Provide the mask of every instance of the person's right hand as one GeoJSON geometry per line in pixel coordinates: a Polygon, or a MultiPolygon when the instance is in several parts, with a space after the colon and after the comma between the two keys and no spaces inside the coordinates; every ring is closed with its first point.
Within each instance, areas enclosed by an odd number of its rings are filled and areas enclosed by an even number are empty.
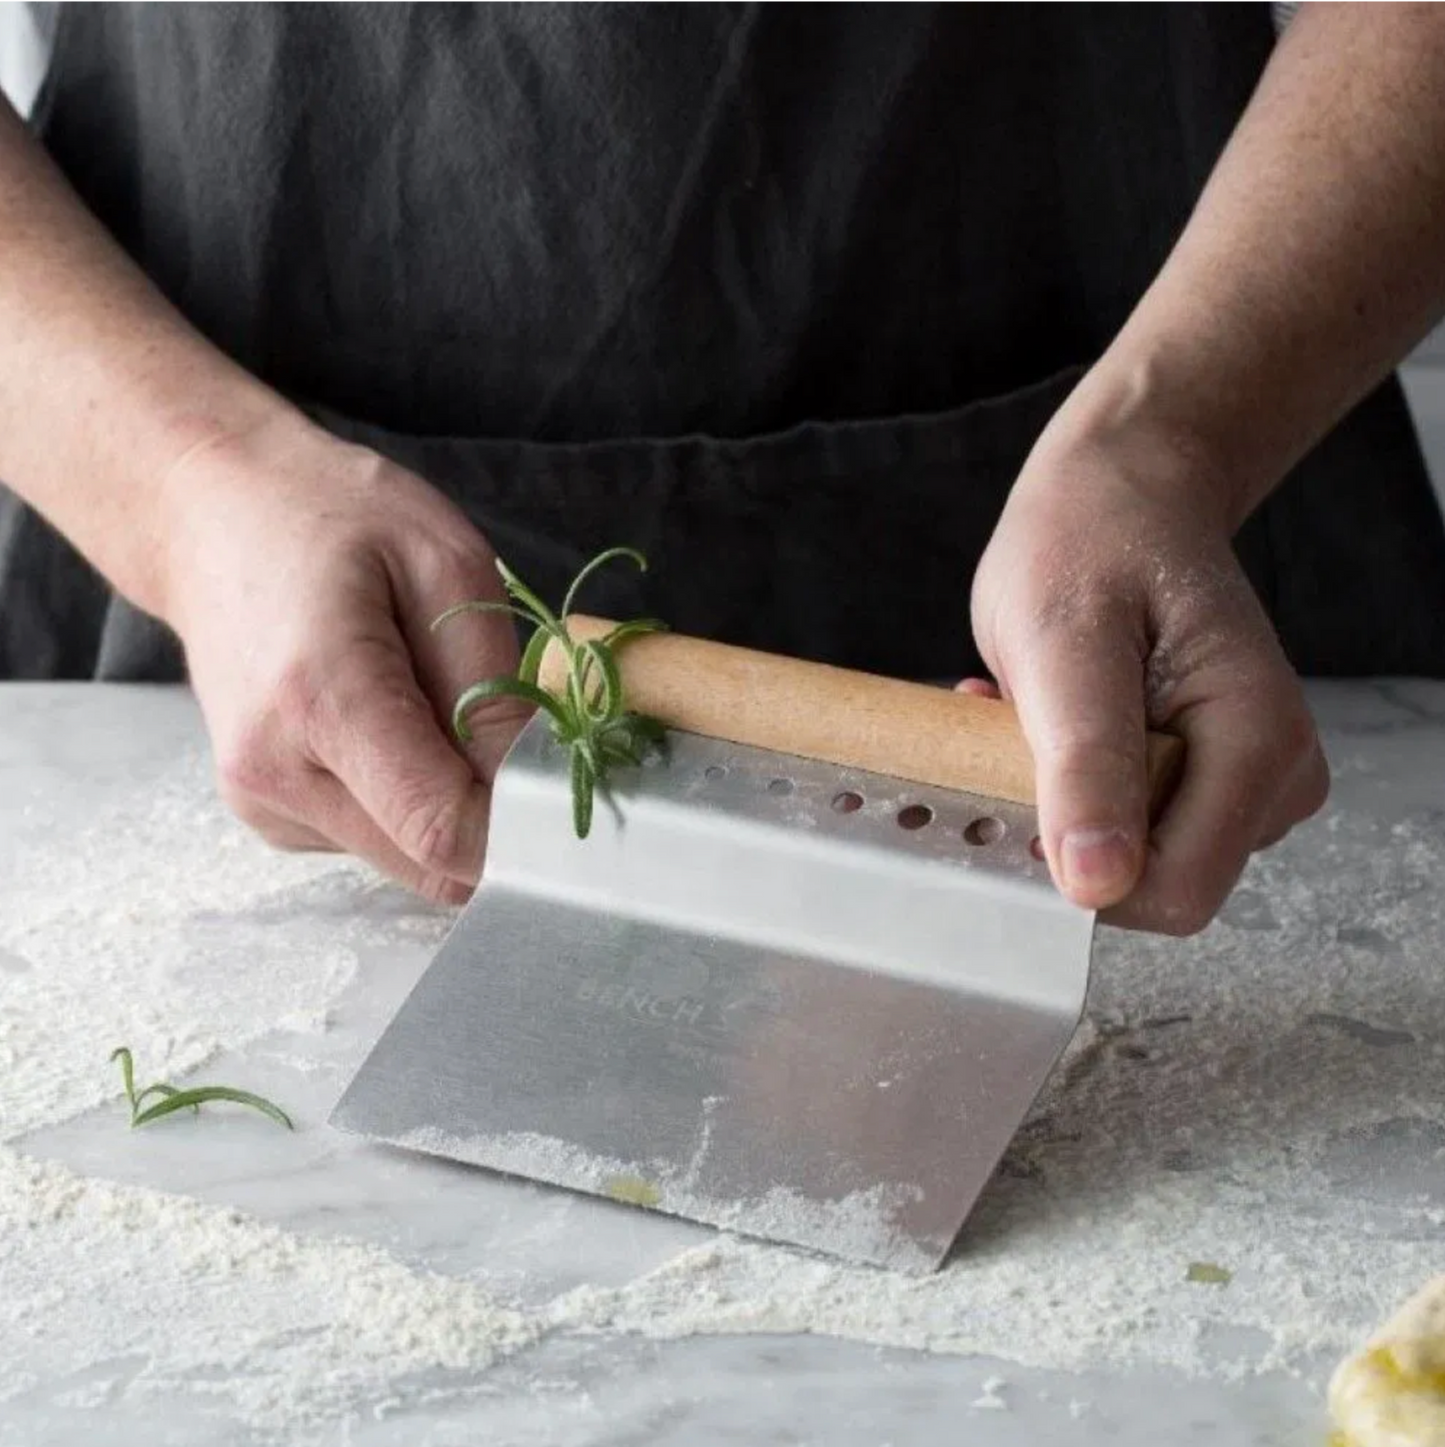
{"type": "Polygon", "coordinates": [[[502,597],[491,548],[460,511],[423,480],[371,452],[344,443],[290,414],[240,436],[202,445],[181,458],[165,481],[165,617],[183,641],[192,682],[212,738],[222,795],[235,812],[278,848],[345,850],[436,902],[461,903],[479,876],[486,841],[491,779],[528,710],[505,700],[480,707],[470,721],[475,741],[464,754],[447,724],[456,694],[479,678],[516,668],[516,637],[509,618],[469,613],[432,634],[429,624],[461,600],[502,597]]]}

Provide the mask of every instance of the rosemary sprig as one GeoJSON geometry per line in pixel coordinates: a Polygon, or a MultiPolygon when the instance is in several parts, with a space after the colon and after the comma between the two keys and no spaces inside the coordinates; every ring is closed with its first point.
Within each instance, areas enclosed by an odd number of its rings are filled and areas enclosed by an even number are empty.
{"type": "Polygon", "coordinates": [[[125,1094],[130,1106],[132,1128],[145,1125],[174,1112],[189,1108],[198,1114],[201,1104],[216,1101],[226,1101],[245,1105],[262,1113],[289,1129],[295,1129],[287,1114],[271,1102],[250,1092],[226,1086],[203,1086],[183,1090],[163,1082],[154,1083],[137,1092],[135,1084],[133,1056],[128,1047],[120,1046],[113,1051],[110,1058],[113,1063],[119,1060],[125,1094]],[[156,1103],[147,1107],[144,1101],[153,1096],[159,1097],[156,1103]]]}
{"type": "Polygon", "coordinates": [[[618,624],[599,640],[573,640],[566,625],[582,585],[599,567],[623,557],[645,572],[645,556],[633,549],[615,546],[597,555],[580,570],[566,591],[560,611],[554,613],[500,558],[496,563],[510,602],[471,600],[448,609],[431,624],[433,629],[466,612],[506,613],[534,627],[515,674],[495,676],[470,685],[455,701],[452,723],[457,737],[465,742],[471,737],[466,720],[473,706],[501,695],[523,699],[546,711],[555,740],[570,752],[574,829],[579,839],[590,833],[595,789],[605,788],[610,769],[618,765],[639,765],[649,748],[665,742],[665,728],[658,720],[627,709],[614,651],[631,638],[665,630],[666,625],[656,619],[640,618],[618,624]],[[550,639],[558,642],[568,665],[565,688],[555,696],[538,685],[540,665],[550,639]]]}

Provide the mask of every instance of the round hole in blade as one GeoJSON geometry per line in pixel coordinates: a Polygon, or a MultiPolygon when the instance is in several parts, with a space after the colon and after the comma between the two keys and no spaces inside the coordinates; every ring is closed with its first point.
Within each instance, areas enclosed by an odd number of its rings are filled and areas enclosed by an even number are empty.
{"type": "Polygon", "coordinates": [[[779,777],[771,779],[767,786],[767,791],[771,794],[780,796],[791,794],[794,788],[793,780],[779,777]]]}
{"type": "Polygon", "coordinates": [[[1043,861],[1046,859],[1043,843],[1040,837],[1034,836],[1031,840],[1029,846],[1030,853],[1036,860],[1043,861]]]}
{"type": "Polygon", "coordinates": [[[979,846],[993,845],[1004,837],[1006,830],[1003,820],[990,816],[984,816],[975,819],[968,824],[964,831],[964,838],[970,845],[979,846]]]}
{"type": "Polygon", "coordinates": [[[896,817],[899,827],[911,831],[921,829],[930,823],[934,817],[933,812],[928,806],[920,804],[911,804],[900,809],[896,817]]]}
{"type": "Polygon", "coordinates": [[[715,780],[724,776],[727,771],[725,767],[714,764],[706,767],[704,771],[704,778],[711,780],[715,780]]]}
{"type": "Polygon", "coordinates": [[[846,814],[856,812],[863,807],[864,800],[860,793],[850,790],[846,790],[835,795],[831,801],[831,807],[835,812],[846,814]]]}

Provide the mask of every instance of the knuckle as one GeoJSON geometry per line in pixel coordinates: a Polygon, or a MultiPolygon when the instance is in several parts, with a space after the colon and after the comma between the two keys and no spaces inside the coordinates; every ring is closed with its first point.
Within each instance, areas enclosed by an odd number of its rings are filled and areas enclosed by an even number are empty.
{"type": "Polygon", "coordinates": [[[1305,818],[1311,817],[1323,809],[1330,796],[1333,782],[1329,765],[1322,751],[1316,753],[1309,767],[1302,802],[1305,818]]]}
{"type": "Polygon", "coordinates": [[[1024,627],[1033,635],[1082,642],[1118,635],[1122,628],[1141,635],[1146,612],[1137,577],[1128,570],[1095,562],[1091,566],[1081,561],[1075,540],[1068,540],[1040,561],[1019,616],[1024,627]]]}
{"type": "Polygon", "coordinates": [[[333,691],[320,685],[316,669],[304,660],[294,660],[279,671],[269,691],[269,707],[280,725],[292,736],[300,740],[310,741],[324,713],[327,699],[334,696],[333,691]]]}
{"type": "Polygon", "coordinates": [[[469,843],[466,817],[459,801],[451,797],[428,794],[422,797],[402,798],[396,809],[393,836],[398,846],[413,860],[430,873],[447,874],[475,863],[469,856],[469,843]]]}
{"type": "Polygon", "coordinates": [[[1287,776],[1287,783],[1281,794],[1278,810],[1283,816],[1277,835],[1281,838],[1296,825],[1304,822],[1320,812],[1328,801],[1332,785],[1331,771],[1322,750],[1316,748],[1302,758],[1294,760],[1287,776]]]}
{"type": "Polygon", "coordinates": [[[1302,699],[1292,699],[1275,708],[1262,707],[1259,714],[1260,725],[1240,773],[1250,787],[1249,796],[1254,801],[1273,800],[1292,826],[1319,811],[1329,797],[1330,774],[1313,717],[1302,699]]]}
{"type": "Polygon", "coordinates": [[[446,907],[452,907],[465,903],[470,893],[465,887],[450,879],[429,874],[414,883],[414,891],[429,904],[446,907]]]}
{"type": "Polygon", "coordinates": [[[236,813],[249,822],[248,812],[255,812],[258,803],[278,799],[284,791],[285,772],[270,730],[262,720],[240,729],[235,736],[217,747],[216,769],[223,797],[236,813]]]}
{"type": "Polygon", "coordinates": [[[1157,925],[1159,933],[1176,938],[1184,938],[1199,934],[1209,925],[1222,901],[1211,902],[1195,891],[1176,891],[1161,898],[1156,905],[1157,925]]]}
{"type": "Polygon", "coordinates": [[[1319,749],[1319,742],[1315,723],[1307,707],[1299,700],[1283,711],[1284,715],[1278,733],[1280,751],[1291,766],[1297,765],[1310,759],[1319,749]]]}
{"type": "Polygon", "coordinates": [[[218,792],[223,803],[239,821],[264,837],[269,826],[269,814],[257,797],[245,789],[237,786],[226,774],[223,769],[218,769],[218,792]]]}
{"type": "Polygon", "coordinates": [[[1127,912],[1136,927],[1173,938],[1183,938],[1199,934],[1208,927],[1232,890],[1232,879],[1204,886],[1199,882],[1201,870],[1180,863],[1163,870],[1156,859],[1145,889],[1136,897],[1127,902],[1127,912]]]}
{"type": "MultiPolygon", "coordinates": [[[[311,852],[335,848],[305,826],[275,814],[261,795],[253,789],[239,788],[223,774],[218,782],[221,799],[236,818],[272,848],[284,852],[311,852]]],[[[281,793],[281,788],[277,787],[267,790],[273,795],[281,793]]]]}
{"type": "Polygon", "coordinates": [[[339,449],[337,456],[351,478],[361,485],[377,486],[385,482],[389,474],[395,470],[395,465],[381,454],[361,444],[343,441],[338,443],[339,449]]]}
{"type": "Polygon", "coordinates": [[[1035,752],[1042,790],[1056,798],[1060,795],[1102,795],[1122,806],[1145,789],[1146,758],[1142,738],[1136,743],[1102,731],[1076,730],[1041,741],[1035,752]]]}
{"type": "Polygon", "coordinates": [[[449,533],[430,533],[416,538],[408,545],[406,565],[418,598],[429,600],[445,600],[444,606],[469,599],[501,596],[491,552],[479,538],[449,533]]]}
{"type": "Polygon", "coordinates": [[[1114,772],[1140,767],[1145,759],[1141,740],[1138,744],[1119,737],[1116,732],[1102,728],[1075,727],[1052,735],[1041,742],[1039,752],[1044,760],[1059,769],[1082,772],[1114,772]]]}
{"type": "Polygon", "coordinates": [[[1188,938],[1203,932],[1211,922],[1216,911],[1196,900],[1190,900],[1173,908],[1165,917],[1165,933],[1176,938],[1188,938]]]}
{"type": "Polygon", "coordinates": [[[398,714],[414,711],[415,691],[402,669],[400,657],[384,641],[356,640],[329,664],[323,673],[301,664],[283,674],[276,687],[275,706],[291,736],[298,740],[307,757],[328,762],[344,751],[343,741],[358,731],[374,733],[398,714]]]}
{"type": "Polygon", "coordinates": [[[233,809],[245,816],[246,800],[259,801],[262,805],[295,800],[304,768],[304,749],[319,702],[313,669],[296,663],[285,665],[264,689],[261,702],[247,718],[216,741],[215,765],[222,792],[233,809]]]}

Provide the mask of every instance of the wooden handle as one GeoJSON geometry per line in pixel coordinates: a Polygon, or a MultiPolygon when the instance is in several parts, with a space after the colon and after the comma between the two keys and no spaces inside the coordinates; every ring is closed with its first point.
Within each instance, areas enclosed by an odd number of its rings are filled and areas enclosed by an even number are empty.
{"type": "MultiPolygon", "coordinates": [[[[1013,707],[1006,702],[670,633],[633,637],[615,652],[628,707],[680,730],[1022,804],[1035,804],[1034,762],[1013,707]]],[[[1151,807],[1156,813],[1172,789],[1183,761],[1183,739],[1152,731],[1147,739],[1151,807]]],[[[538,676],[542,686],[555,694],[565,683],[565,661],[555,641],[547,647],[538,676]]],[[[593,640],[616,625],[607,620],[572,614],[567,623],[574,639],[593,640]]]]}

